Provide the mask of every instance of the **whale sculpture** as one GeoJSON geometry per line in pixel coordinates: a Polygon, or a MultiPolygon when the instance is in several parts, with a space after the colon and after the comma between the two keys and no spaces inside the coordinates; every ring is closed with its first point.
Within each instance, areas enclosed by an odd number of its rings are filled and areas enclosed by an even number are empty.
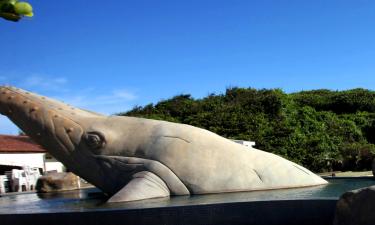
{"type": "Polygon", "coordinates": [[[5,86],[0,86],[0,113],[7,116],[27,134],[44,147],[70,170],[99,188],[110,196],[109,202],[130,201],[161,197],[167,197],[171,195],[184,195],[261,190],[302,187],[326,184],[326,181],[304,168],[279,156],[259,150],[240,145],[209,131],[188,125],[148,119],[119,116],[107,116],[73,107],[67,104],[13,87],[5,86]]]}

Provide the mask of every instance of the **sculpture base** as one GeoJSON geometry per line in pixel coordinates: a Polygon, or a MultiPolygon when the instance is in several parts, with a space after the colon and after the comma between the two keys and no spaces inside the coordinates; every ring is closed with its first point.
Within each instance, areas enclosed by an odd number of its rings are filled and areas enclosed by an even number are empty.
{"type": "Polygon", "coordinates": [[[375,185],[375,179],[367,177],[365,178],[342,178],[328,179],[329,185],[302,188],[264,191],[229,193],[206,195],[184,196],[176,196],[169,198],[122,203],[106,203],[107,197],[97,189],[87,189],[64,192],[36,194],[38,193],[11,194],[0,197],[0,217],[1,225],[12,225],[33,223],[38,225],[81,224],[127,224],[146,225],[150,224],[177,225],[189,224],[194,225],[212,225],[216,224],[231,225],[238,224],[269,225],[332,225],[335,210],[337,201],[342,194],[349,190],[375,185]]]}
{"type": "Polygon", "coordinates": [[[184,206],[135,209],[115,209],[100,211],[77,212],[57,213],[45,213],[12,215],[6,214],[0,216],[1,225],[21,225],[28,224],[34,220],[33,224],[44,225],[88,224],[86,225],[103,224],[109,225],[114,224],[141,225],[235,225],[243,224],[250,225],[332,225],[336,201],[338,200],[282,200],[274,201],[247,202],[184,206]]]}

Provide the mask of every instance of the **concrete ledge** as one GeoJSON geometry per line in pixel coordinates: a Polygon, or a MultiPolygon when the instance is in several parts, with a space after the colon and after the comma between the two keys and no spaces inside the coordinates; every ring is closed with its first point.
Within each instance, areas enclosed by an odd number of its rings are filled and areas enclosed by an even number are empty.
{"type": "Polygon", "coordinates": [[[203,205],[193,205],[187,206],[133,209],[119,209],[103,210],[80,212],[54,213],[24,214],[0,214],[0,220],[2,225],[18,225],[31,224],[46,225],[85,224],[89,225],[104,224],[108,225],[115,224],[140,225],[232,225],[234,224],[239,225],[243,224],[250,225],[332,225],[337,200],[331,199],[318,199],[316,200],[288,200],[227,203],[203,205]]]}
{"type": "Polygon", "coordinates": [[[320,176],[324,179],[328,181],[333,180],[347,179],[348,180],[373,180],[375,179],[374,176],[359,176],[355,177],[345,176],[338,176],[334,177],[330,176],[320,176]]]}

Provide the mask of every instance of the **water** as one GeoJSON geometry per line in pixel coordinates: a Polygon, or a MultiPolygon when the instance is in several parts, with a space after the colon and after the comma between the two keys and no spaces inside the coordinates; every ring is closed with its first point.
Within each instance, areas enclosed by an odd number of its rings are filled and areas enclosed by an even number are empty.
{"type": "Polygon", "coordinates": [[[186,196],[174,196],[170,198],[154,199],[125,203],[105,203],[108,197],[95,188],[81,190],[56,193],[47,193],[43,194],[31,193],[17,194],[7,195],[0,197],[0,214],[46,213],[55,212],[76,212],[106,210],[121,210],[141,208],[149,208],[170,207],[188,205],[199,205],[223,203],[258,201],[277,200],[312,199],[337,199],[346,191],[360,188],[368,186],[375,185],[375,179],[371,178],[341,178],[337,179],[328,179],[329,185],[301,188],[263,191],[247,192],[228,193],[204,195],[186,196]]]}

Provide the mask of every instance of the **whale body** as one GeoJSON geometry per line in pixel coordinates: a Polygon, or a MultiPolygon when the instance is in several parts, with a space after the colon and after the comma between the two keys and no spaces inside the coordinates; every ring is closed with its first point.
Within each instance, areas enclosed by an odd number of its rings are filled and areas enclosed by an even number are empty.
{"type": "Polygon", "coordinates": [[[326,181],[305,168],[274,154],[241,145],[218,135],[207,130],[188,125],[156,120],[121,116],[107,116],[74,107],[59,101],[32,93],[18,88],[6,86],[0,86],[0,112],[8,117],[21,129],[47,150],[70,170],[94,185],[110,196],[109,202],[131,201],[175,195],[186,195],[291,188],[326,184],[326,181]]]}

